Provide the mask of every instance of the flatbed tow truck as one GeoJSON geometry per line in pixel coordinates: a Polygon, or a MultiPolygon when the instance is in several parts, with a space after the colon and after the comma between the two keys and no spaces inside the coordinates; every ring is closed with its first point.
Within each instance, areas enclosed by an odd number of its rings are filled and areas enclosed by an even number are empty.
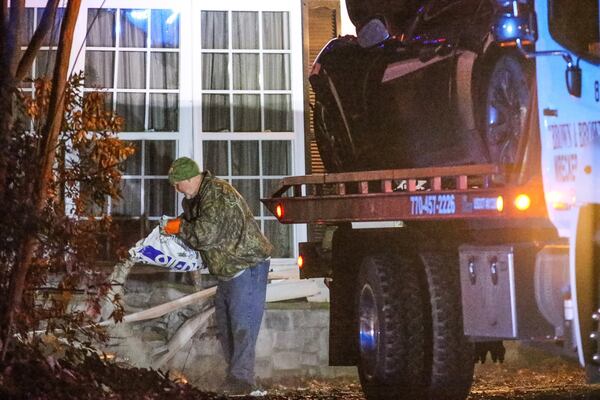
{"type": "Polygon", "coordinates": [[[281,223],[314,223],[328,226],[322,243],[300,243],[301,277],[327,277],[330,281],[330,365],[357,365],[366,399],[465,399],[472,385],[474,361],[491,353],[492,359],[503,359],[503,340],[542,341],[567,356],[577,358],[591,382],[599,382],[600,260],[600,59],[598,1],[576,3],[553,0],[535,0],[535,14],[518,15],[518,1],[513,1],[515,11],[500,28],[508,43],[536,62],[536,83],[528,123],[513,165],[476,165],[317,174],[284,178],[272,196],[261,200],[281,223]],[[581,35],[581,14],[590,12],[591,35],[581,35]],[[536,51],[521,46],[524,39],[536,44],[536,51]],[[571,39],[581,37],[592,40],[583,44],[571,39]]]}

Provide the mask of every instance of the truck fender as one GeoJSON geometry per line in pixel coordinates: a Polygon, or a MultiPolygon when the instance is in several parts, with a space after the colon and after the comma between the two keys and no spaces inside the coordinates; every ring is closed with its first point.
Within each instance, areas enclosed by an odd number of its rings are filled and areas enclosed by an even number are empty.
{"type": "Polygon", "coordinates": [[[474,91],[473,82],[473,73],[475,62],[477,58],[477,54],[471,51],[466,51],[458,56],[456,67],[456,76],[455,80],[456,84],[455,102],[458,113],[459,124],[463,129],[470,130],[476,129],[473,96],[474,91]]]}

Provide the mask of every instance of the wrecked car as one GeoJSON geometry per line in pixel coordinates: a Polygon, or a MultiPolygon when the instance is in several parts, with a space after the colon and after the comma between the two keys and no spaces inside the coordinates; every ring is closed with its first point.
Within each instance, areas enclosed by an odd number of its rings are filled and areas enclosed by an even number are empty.
{"type": "MultiPolygon", "coordinates": [[[[321,51],[314,63],[309,78],[316,99],[313,110],[316,142],[326,170],[332,172],[488,163],[513,164],[530,105],[531,88],[534,67],[514,43],[501,36],[521,29],[504,20],[506,14],[533,15],[528,1],[468,0],[346,0],[350,17],[357,29],[357,36],[348,35],[331,40],[321,51]]],[[[519,45],[529,47],[534,40],[525,33],[519,45]]]]}

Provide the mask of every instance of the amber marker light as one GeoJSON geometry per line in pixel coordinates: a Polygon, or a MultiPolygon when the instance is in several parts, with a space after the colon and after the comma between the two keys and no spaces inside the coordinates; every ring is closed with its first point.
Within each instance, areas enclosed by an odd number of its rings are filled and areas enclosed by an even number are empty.
{"type": "Polygon", "coordinates": [[[517,209],[521,211],[525,211],[530,208],[531,204],[531,200],[529,196],[526,194],[521,194],[517,195],[514,201],[514,204],[517,209]]]}
{"type": "Polygon", "coordinates": [[[280,204],[279,203],[276,207],[275,212],[276,217],[279,219],[281,219],[282,218],[284,214],[284,210],[282,205],[280,204]]]}
{"type": "Polygon", "coordinates": [[[504,208],[504,200],[502,196],[498,196],[496,202],[496,207],[498,211],[498,212],[502,212],[504,208]]]}
{"type": "Polygon", "coordinates": [[[302,269],[304,265],[304,259],[302,255],[300,255],[297,260],[297,264],[300,270],[301,269],[302,269]]]}
{"type": "Polygon", "coordinates": [[[556,210],[566,210],[570,208],[570,204],[565,200],[565,196],[562,192],[558,191],[551,191],[546,194],[546,201],[556,210]]]}

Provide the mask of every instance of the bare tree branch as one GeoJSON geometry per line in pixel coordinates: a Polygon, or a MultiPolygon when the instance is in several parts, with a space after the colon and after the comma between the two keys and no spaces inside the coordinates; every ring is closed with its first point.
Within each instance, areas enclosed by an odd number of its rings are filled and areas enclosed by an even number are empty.
{"type": "Polygon", "coordinates": [[[22,22],[25,11],[25,0],[11,0],[11,4],[9,16],[8,30],[4,33],[6,33],[2,57],[5,58],[8,68],[9,76],[13,77],[16,70],[19,36],[22,29],[22,22]]]}
{"type": "Polygon", "coordinates": [[[42,44],[43,40],[47,35],[54,23],[57,9],[60,0],[49,0],[44,10],[44,12],[40,22],[29,43],[27,48],[22,57],[19,63],[16,71],[15,78],[19,81],[25,78],[25,74],[31,69],[31,66],[42,44]]]}
{"type": "Polygon", "coordinates": [[[4,53],[5,40],[7,23],[8,19],[8,0],[1,0],[0,7],[0,54],[4,53]]]}

